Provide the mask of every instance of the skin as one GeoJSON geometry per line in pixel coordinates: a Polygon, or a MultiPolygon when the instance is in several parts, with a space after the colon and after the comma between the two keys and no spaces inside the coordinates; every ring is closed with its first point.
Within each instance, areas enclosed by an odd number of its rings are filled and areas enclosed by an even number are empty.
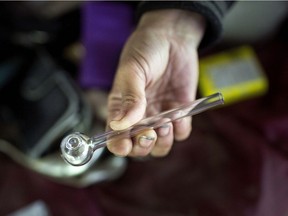
{"type": "MultiPolygon", "coordinates": [[[[198,78],[198,55],[197,50],[203,36],[205,29],[205,21],[203,17],[198,14],[187,11],[171,9],[147,12],[143,15],[137,27],[126,43],[122,52],[119,64],[111,91],[108,98],[108,113],[107,128],[114,130],[122,130],[127,128],[138,122],[145,117],[157,114],[165,110],[177,107],[181,104],[195,100],[198,78]]],[[[192,129],[191,116],[175,122],[169,123],[156,130],[147,130],[142,132],[133,138],[127,138],[119,140],[110,141],[107,146],[112,153],[119,156],[127,156],[140,157],[150,155],[158,157],[167,155],[170,151],[175,140],[181,141],[189,137],[192,129]]]]}

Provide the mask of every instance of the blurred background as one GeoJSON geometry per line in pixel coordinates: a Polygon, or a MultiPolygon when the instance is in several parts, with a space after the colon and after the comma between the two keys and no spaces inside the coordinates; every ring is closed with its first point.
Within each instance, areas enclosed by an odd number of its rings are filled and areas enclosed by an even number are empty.
{"type": "Polygon", "coordinates": [[[91,135],[103,132],[105,127],[107,93],[109,90],[122,46],[134,27],[137,2],[32,2],[0,2],[0,41],[1,45],[0,64],[0,215],[105,215],[174,216],[178,215],[201,216],[235,215],[244,216],[280,216],[288,214],[288,102],[287,76],[288,64],[287,50],[288,44],[287,1],[238,1],[224,19],[224,31],[222,39],[213,47],[200,51],[200,77],[198,98],[216,91],[222,91],[227,102],[224,106],[193,117],[193,131],[189,139],[181,143],[176,143],[171,153],[166,158],[143,160],[117,158],[102,150],[97,153],[89,165],[79,168],[72,167],[62,161],[59,150],[61,138],[72,131],[79,130],[91,135]]]}

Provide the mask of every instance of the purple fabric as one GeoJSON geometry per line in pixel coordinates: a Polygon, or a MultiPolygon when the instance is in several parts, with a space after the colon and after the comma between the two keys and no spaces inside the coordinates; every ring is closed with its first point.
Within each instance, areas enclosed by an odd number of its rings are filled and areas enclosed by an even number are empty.
{"type": "Polygon", "coordinates": [[[132,7],[124,3],[114,2],[87,2],[83,5],[82,16],[82,42],[86,50],[80,71],[79,81],[81,86],[85,88],[91,88],[108,89],[111,87],[122,47],[133,29],[133,18],[134,12],[132,7]]]}

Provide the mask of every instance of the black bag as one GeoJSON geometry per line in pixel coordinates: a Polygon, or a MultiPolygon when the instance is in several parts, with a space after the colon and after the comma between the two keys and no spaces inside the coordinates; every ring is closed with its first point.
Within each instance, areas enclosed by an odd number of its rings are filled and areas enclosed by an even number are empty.
{"type": "Polygon", "coordinates": [[[85,101],[83,96],[74,81],[68,73],[58,67],[49,56],[48,54],[43,51],[37,52],[27,51],[0,64],[1,81],[0,128],[3,128],[0,132],[0,137],[14,144],[19,150],[32,157],[40,157],[51,152],[59,149],[59,140],[66,134],[72,131],[88,131],[91,125],[91,121],[92,117],[90,108],[85,101]]]}

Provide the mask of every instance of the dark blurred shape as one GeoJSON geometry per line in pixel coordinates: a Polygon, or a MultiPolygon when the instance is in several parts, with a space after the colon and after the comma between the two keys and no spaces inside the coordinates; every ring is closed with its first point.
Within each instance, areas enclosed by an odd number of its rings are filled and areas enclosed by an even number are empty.
{"type": "Polygon", "coordinates": [[[49,56],[48,54],[43,51],[36,52],[30,51],[25,51],[16,56],[9,62],[2,63],[0,69],[6,73],[14,74],[13,78],[6,80],[5,84],[1,89],[1,127],[5,128],[7,124],[14,127],[18,133],[11,137],[6,137],[7,133],[0,133],[1,138],[14,143],[18,148],[26,154],[33,157],[39,157],[59,148],[58,140],[65,134],[73,130],[88,130],[92,119],[89,107],[83,99],[81,92],[67,72],[57,66],[49,56]],[[10,71],[7,71],[10,67],[10,71]]]}

